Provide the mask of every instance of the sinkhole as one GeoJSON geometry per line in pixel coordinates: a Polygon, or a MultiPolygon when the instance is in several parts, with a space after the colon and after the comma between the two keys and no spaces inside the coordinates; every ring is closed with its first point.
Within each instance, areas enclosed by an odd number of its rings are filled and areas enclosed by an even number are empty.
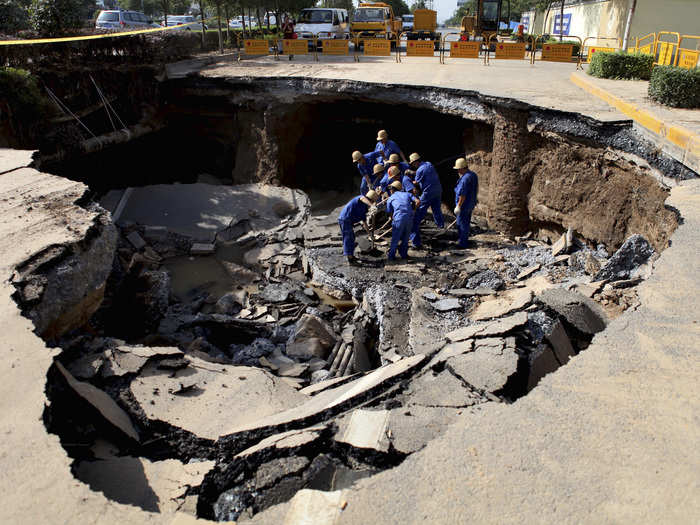
{"type": "Polygon", "coordinates": [[[189,78],[162,84],[150,133],[84,149],[43,151],[37,161],[42,170],[86,183],[90,192],[79,204],[96,212],[95,226],[83,243],[36,256],[17,269],[15,299],[46,341],[62,350],[48,376],[45,422],[73,459],[74,476],[116,501],[162,512],[178,509],[214,520],[244,520],[292,497],[301,489],[336,490],[397,464],[441,434],[456,418],[525,396],[538,382],[584,350],[610,320],[638,304],[635,286],[648,276],[655,256],[666,247],[679,217],[664,204],[668,191],[664,177],[688,174],[623,125],[601,123],[473,93],[402,86],[374,87],[360,83],[280,79],[250,81],[189,78]],[[456,230],[437,228],[429,214],[423,225],[426,250],[409,250],[410,260],[390,266],[385,260],[390,229],[378,230],[374,244],[357,227],[359,268],[345,264],[337,221],[340,207],[358,192],[360,179],[350,157],[353,150],[372,151],[378,129],[386,129],[407,156],[414,151],[436,166],[443,188],[443,213],[452,221],[455,158],[465,157],[479,178],[479,201],[472,217],[472,244],[458,250],[456,230]],[[157,480],[179,480],[165,489],[157,480]]]}

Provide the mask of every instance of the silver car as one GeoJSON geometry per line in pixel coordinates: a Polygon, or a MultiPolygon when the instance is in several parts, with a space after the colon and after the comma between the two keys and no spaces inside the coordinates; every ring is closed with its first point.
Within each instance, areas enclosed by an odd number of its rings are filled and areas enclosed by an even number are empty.
{"type": "MultiPolygon", "coordinates": [[[[203,29],[201,21],[197,20],[194,16],[190,15],[173,15],[167,17],[167,27],[175,26],[179,26],[184,25],[184,27],[178,28],[182,30],[199,31],[203,29]]],[[[204,25],[204,29],[208,29],[206,25],[204,25]]]]}
{"type": "Polygon", "coordinates": [[[96,28],[120,31],[143,29],[148,29],[152,27],[153,22],[148,16],[143,13],[135,11],[119,10],[102,10],[96,20],[96,28]]]}

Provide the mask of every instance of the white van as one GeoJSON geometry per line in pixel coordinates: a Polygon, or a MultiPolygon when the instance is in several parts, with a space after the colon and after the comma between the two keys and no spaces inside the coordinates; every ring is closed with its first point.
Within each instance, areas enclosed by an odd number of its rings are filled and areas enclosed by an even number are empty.
{"type": "Polygon", "coordinates": [[[343,9],[329,8],[308,8],[302,10],[294,28],[295,33],[302,39],[310,39],[317,35],[319,39],[349,39],[350,23],[347,10],[343,9]]]}

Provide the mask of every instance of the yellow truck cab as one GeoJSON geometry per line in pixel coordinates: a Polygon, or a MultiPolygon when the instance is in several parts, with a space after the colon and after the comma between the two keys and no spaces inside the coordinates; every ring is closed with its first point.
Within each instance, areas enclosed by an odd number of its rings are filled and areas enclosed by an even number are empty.
{"type": "Polygon", "coordinates": [[[437,30],[437,11],[428,9],[415,9],[413,15],[413,27],[405,32],[407,40],[430,40],[434,41],[435,50],[439,50],[440,45],[441,35],[437,30]]]}
{"type": "MultiPolygon", "coordinates": [[[[384,38],[387,34],[394,33],[393,38],[397,37],[401,31],[402,23],[400,19],[395,17],[391,6],[385,3],[379,2],[374,3],[360,3],[355,12],[351,27],[352,33],[360,37],[384,38]]],[[[358,43],[362,45],[362,39],[358,43]]]]}

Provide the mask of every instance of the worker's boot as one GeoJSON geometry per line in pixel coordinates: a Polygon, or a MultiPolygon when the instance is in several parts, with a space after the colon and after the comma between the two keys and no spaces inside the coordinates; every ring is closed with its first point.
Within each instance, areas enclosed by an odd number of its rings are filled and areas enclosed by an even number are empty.
{"type": "Polygon", "coordinates": [[[359,266],[359,262],[357,258],[351,255],[352,256],[347,256],[347,260],[349,265],[352,266],[359,266]]]}

